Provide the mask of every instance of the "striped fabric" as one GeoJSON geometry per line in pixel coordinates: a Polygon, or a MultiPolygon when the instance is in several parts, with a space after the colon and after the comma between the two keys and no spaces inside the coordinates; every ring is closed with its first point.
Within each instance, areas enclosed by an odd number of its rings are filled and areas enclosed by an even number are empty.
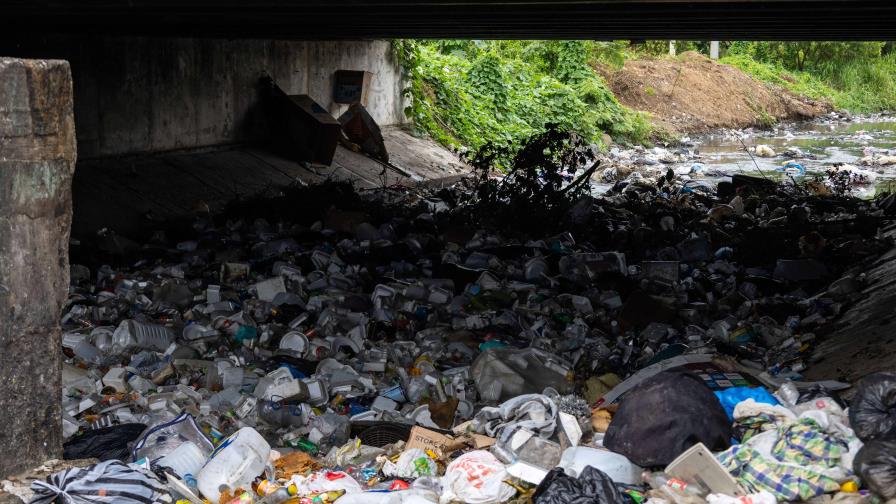
{"type": "Polygon", "coordinates": [[[30,488],[36,493],[29,504],[47,504],[54,502],[65,504],[100,503],[138,504],[169,503],[173,501],[165,486],[152,473],[116,460],[110,460],[85,468],[74,468],[61,471],[47,477],[46,481],[34,481],[30,488]]]}

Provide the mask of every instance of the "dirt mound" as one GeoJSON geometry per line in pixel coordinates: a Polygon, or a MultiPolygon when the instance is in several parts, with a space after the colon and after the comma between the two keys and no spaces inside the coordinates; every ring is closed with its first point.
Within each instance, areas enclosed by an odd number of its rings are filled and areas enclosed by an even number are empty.
{"type": "Polygon", "coordinates": [[[609,85],[620,101],[628,107],[651,113],[656,124],[662,128],[684,133],[692,133],[721,128],[743,128],[753,126],[769,126],[778,120],[811,118],[825,113],[831,109],[829,104],[813,101],[797,96],[782,88],[755,80],[737,68],[717,63],[697,53],[688,52],[675,59],[636,60],[627,62],[622,69],[605,75],[609,85]]]}

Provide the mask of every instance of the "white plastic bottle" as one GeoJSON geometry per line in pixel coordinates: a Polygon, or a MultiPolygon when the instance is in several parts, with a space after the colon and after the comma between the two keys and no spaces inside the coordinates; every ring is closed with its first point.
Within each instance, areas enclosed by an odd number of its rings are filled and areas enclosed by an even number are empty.
{"type": "Polygon", "coordinates": [[[224,486],[234,489],[239,487],[248,488],[255,478],[263,472],[271,450],[270,446],[256,430],[250,427],[244,427],[222,441],[199,472],[197,479],[197,486],[202,495],[212,502],[218,502],[220,498],[220,489],[224,486]]]}

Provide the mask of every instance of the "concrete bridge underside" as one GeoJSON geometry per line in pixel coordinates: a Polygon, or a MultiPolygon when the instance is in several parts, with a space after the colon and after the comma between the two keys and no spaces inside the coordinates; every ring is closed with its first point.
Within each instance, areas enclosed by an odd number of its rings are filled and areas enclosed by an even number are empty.
{"type": "Polygon", "coordinates": [[[13,0],[0,7],[0,31],[7,33],[85,33],[111,35],[139,35],[285,39],[450,38],[501,39],[609,39],[880,40],[896,40],[896,3],[889,0],[854,1],[848,0],[378,0],[266,0],[249,2],[237,0],[88,0],[63,2],[44,0],[13,0]]]}

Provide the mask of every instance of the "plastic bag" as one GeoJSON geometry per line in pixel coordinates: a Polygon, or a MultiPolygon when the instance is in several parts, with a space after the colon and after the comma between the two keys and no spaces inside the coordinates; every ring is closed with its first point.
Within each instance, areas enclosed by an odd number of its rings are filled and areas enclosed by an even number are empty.
{"type": "Polygon", "coordinates": [[[604,438],[604,447],[624,455],[635,464],[644,467],[665,466],[695,444],[701,442],[712,451],[721,451],[729,447],[732,434],[731,422],[718,399],[697,375],[682,369],[673,369],[653,376],[627,393],[612,420],[604,438]]]}
{"type": "Polygon", "coordinates": [[[482,450],[469,452],[457,458],[447,466],[442,482],[443,491],[439,501],[443,504],[457,500],[472,504],[480,504],[505,501],[511,498],[517,491],[503,481],[508,478],[505,466],[490,453],[482,450]]]}
{"type": "Polygon", "coordinates": [[[714,393],[722,405],[730,419],[734,418],[733,413],[736,405],[741,402],[747,399],[752,399],[756,402],[774,405],[779,405],[779,401],[764,388],[760,387],[753,388],[749,387],[732,387],[719,391],[715,391],[714,393]]]}
{"type": "Polygon", "coordinates": [[[889,499],[896,498],[896,436],[885,439],[877,439],[866,442],[855,458],[853,468],[867,487],[882,497],[889,499]]]}
{"type": "Polygon", "coordinates": [[[504,401],[523,394],[539,393],[550,387],[564,394],[570,392],[571,384],[567,379],[567,374],[571,368],[570,364],[557,356],[535,348],[516,349],[510,348],[494,348],[483,352],[476,358],[471,367],[471,374],[483,401],[490,402],[504,401]]]}
{"type": "Polygon", "coordinates": [[[711,494],[706,497],[708,504],[777,504],[777,500],[774,495],[764,490],[756,493],[736,497],[723,494],[711,494]]]}
{"type": "Polygon", "coordinates": [[[851,426],[859,438],[864,441],[880,437],[890,437],[891,434],[896,435],[896,372],[880,372],[866,376],[859,384],[855,396],[850,404],[849,417],[851,426]]]}
{"type": "Polygon", "coordinates": [[[828,389],[822,385],[816,384],[806,389],[800,390],[797,404],[801,404],[810,401],[819,399],[830,398],[839,406],[844,409],[848,407],[837,392],[828,389]]]}
{"type": "Polygon", "coordinates": [[[101,461],[112,460],[125,460],[130,456],[129,445],[135,439],[146,429],[146,425],[138,423],[130,423],[126,424],[115,425],[90,431],[71,439],[63,445],[63,459],[72,460],[90,458],[96,458],[101,461]]]}
{"type": "Polygon", "coordinates": [[[341,471],[325,471],[327,470],[313,473],[307,476],[293,475],[291,482],[296,485],[298,495],[304,495],[322,493],[333,490],[345,490],[347,494],[351,494],[360,493],[364,491],[362,487],[352,476],[345,472],[341,471]]]}
{"type": "Polygon", "coordinates": [[[587,466],[577,478],[567,476],[562,468],[556,468],[550,471],[534,492],[532,499],[535,504],[626,504],[625,500],[610,477],[595,467],[587,466]]]}
{"type": "Polygon", "coordinates": [[[438,502],[438,495],[430,491],[418,490],[411,489],[409,490],[388,492],[374,491],[369,491],[361,493],[349,494],[348,493],[339,498],[337,502],[340,504],[433,504],[438,502]]]}
{"type": "Polygon", "coordinates": [[[47,477],[46,481],[34,481],[31,486],[34,495],[28,504],[49,504],[57,501],[67,503],[95,502],[125,504],[150,504],[158,502],[172,502],[165,486],[151,473],[136,467],[127,465],[119,461],[106,461],[89,467],[68,469],[56,473],[47,477]]]}
{"type": "Polygon", "coordinates": [[[434,460],[427,455],[422,449],[416,448],[404,451],[395,463],[387,460],[382,468],[383,474],[389,477],[408,478],[415,478],[425,476],[434,476],[437,472],[437,466],[434,460]]]}
{"type": "Polygon", "coordinates": [[[211,455],[214,450],[214,446],[209,439],[205,436],[196,423],[192,415],[185,413],[170,421],[150,427],[142,434],[132,450],[133,462],[146,457],[152,463],[171,452],[186,441],[190,441],[200,448],[207,457],[211,455]]]}

